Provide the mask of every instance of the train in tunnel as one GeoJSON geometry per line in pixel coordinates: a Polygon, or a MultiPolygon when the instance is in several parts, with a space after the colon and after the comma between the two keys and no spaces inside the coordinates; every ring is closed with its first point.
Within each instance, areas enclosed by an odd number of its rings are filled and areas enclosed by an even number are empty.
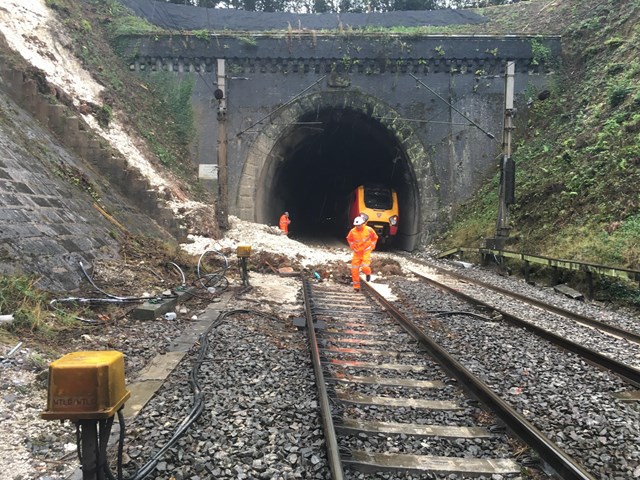
{"type": "Polygon", "coordinates": [[[384,245],[390,245],[398,232],[399,220],[399,211],[397,194],[395,190],[389,187],[379,184],[370,184],[368,185],[360,185],[353,190],[349,195],[347,201],[348,210],[347,217],[349,228],[353,223],[354,218],[359,215],[364,216],[367,224],[375,230],[378,235],[380,243],[384,245]]]}

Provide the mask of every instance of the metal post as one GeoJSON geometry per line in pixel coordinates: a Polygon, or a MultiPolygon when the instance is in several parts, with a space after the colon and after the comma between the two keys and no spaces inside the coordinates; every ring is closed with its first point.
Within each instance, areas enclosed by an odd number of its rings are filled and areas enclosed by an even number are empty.
{"type": "Polygon", "coordinates": [[[498,215],[496,227],[496,242],[499,249],[504,248],[504,242],[509,235],[510,228],[508,204],[514,202],[511,198],[510,190],[513,188],[511,174],[510,167],[512,151],[512,134],[514,129],[513,118],[515,113],[514,108],[514,97],[515,65],[515,61],[508,61],[506,69],[505,88],[505,105],[503,135],[503,152],[501,162],[501,177],[499,191],[499,198],[498,215]]]}
{"type": "Polygon", "coordinates": [[[81,436],[82,460],[82,480],[98,480],[98,428],[97,430],[98,420],[80,420],[81,436]]]}
{"type": "Polygon", "coordinates": [[[587,271],[586,274],[587,279],[588,291],[587,296],[588,294],[588,299],[591,300],[594,298],[594,285],[593,274],[591,271],[587,271]]]}
{"type": "Polygon", "coordinates": [[[248,275],[247,259],[246,257],[242,257],[241,259],[240,257],[241,269],[241,275],[242,285],[245,286],[249,286],[248,275]]]}
{"type": "Polygon", "coordinates": [[[228,179],[227,156],[226,106],[226,86],[225,59],[217,59],[217,84],[218,88],[222,93],[222,98],[219,99],[218,111],[217,115],[218,121],[218,142],[217,147],[218,175],[218,204],[217,208],[218,222],[219,226],[223,229],[229,228],[228,217],[228,179]]]}

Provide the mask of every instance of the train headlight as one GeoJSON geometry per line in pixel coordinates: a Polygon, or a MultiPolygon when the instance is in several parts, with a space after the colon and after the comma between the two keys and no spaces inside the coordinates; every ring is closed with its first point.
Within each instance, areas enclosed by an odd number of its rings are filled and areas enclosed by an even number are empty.
{"type": "Polygon", "coordinates": [[[398,216],[396,215],[394,215],[389,218],[389,224],[392,226],[396,226],[398,222],[398,216]]]}

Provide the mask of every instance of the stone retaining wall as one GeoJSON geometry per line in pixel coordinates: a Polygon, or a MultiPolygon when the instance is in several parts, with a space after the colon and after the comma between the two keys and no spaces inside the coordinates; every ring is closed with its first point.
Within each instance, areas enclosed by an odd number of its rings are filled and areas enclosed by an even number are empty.
{"type": "Polygon", "coordinates": [[[27,68],[15,65],[11,58],[0,54],[0,274],[29,274],[38,277],[38,286],[51,291],[71,291],[77,289],[82,279],[80,261],[88,269],[95,258],[117,256],[119,247],[118,236],[123,232],[149,235],[174,241],[184,235],[170,210],[163,207],[148,183],[137,171],[128,166],[125,158],[90,131],[88,125],[68,107],[40,90],[48,88],[27,68]]]}

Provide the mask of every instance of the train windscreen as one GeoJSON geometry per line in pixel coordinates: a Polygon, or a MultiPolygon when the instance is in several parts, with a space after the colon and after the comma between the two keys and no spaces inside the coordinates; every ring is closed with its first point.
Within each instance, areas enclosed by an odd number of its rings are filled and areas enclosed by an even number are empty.
{"type": "Polygon", "coordinates": [[[364,202],[366,207],[368,208],[380,210],[390,210],[393,206],[392,190],[385,188],[373,187],[365,187],[364,196],[364,202]]]}

